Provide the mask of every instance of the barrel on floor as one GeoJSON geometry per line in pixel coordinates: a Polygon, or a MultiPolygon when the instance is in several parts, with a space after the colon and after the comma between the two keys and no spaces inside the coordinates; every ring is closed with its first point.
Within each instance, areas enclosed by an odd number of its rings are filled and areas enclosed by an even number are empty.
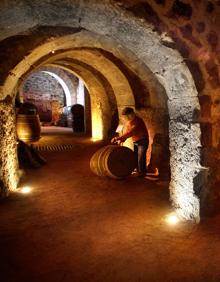
{"type": "Polygon", "coordinates": [[[134,154],[132,150],[126,147],[115,145],[108,145],[98,150],[92,157],[90,161],[90,167],[93,172],[94,173],[99,176],[108,176],[112,178],[118,179],[127,177],[131,174],[135,167],[135,158],[134,154]]]}

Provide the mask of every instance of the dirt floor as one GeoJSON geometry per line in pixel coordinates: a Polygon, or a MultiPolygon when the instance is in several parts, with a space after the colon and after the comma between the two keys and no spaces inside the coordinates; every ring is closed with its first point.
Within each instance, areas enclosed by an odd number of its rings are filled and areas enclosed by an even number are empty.
{"type": "MultiPolygon", "coordinates": [[[[137,178],[132,176],[124,180],[103,179],[93,175],[89,168],[89,160],[92,155],[101,145],[97,143],[91,143],[88,139],[83,142],[79,139],[59,136],[50,140],[68,140],[75,144],[70,151],[42,152],[48,161],[47,165],[37,169],[26,170],[26,175],[21,184],[32,188],[31,194],[12,193],[9,198],[0,203],[0,281],[5,282],[73,282],[83,281],[118,282],[145,282],[202,281],[206,282],[220,281],[220,216],[216,214],[202,219],[199,225],[182,223],[175,226],[170,226],[163,220],[170,210],[168,187],[168,183],[137,178]]],[[[48,142],[45,137],[40,143],[48,142]]]]}

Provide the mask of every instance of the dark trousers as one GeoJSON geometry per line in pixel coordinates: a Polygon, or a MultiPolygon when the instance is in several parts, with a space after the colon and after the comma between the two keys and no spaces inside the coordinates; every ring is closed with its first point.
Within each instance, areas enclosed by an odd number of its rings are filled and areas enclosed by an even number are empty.
{"type": "Polygon", "coordinates": [[[136,161],[136,165],[138,172],[142,174],[146,174],[147,170],[146,163],[146,154],[148,147],[149,142],[148,139],[142,139],[134,143],[134,150],[136,161]]]}

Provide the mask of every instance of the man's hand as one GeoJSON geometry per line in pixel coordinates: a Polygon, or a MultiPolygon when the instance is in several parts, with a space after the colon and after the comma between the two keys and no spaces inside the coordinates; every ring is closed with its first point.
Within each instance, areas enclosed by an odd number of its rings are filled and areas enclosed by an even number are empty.
{"type": "Polygon", "coordinates": [[[119,145],[124,142],[125,141],[123,141],[119,138],[117,137],[115,137],[111,139],[111,144],[115,144],[119,145]]]}
{"type": "Polygon", "coordinates": [[[111,139],[111,143],[114,144],[116,144],[118,140],[117,137],[115,137],[111,139]]]}

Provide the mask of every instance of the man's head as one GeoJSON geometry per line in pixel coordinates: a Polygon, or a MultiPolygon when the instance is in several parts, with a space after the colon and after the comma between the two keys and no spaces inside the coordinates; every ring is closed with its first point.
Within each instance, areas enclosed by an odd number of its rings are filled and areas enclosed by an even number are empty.
{"type": "Polygon", "coordinates": [[[135,113],[133,109],[134,108],[129,107],[125,107],[122,111],[122,115],[125,119],[129,120],[133,120],[135,117],[135,113]]]}

